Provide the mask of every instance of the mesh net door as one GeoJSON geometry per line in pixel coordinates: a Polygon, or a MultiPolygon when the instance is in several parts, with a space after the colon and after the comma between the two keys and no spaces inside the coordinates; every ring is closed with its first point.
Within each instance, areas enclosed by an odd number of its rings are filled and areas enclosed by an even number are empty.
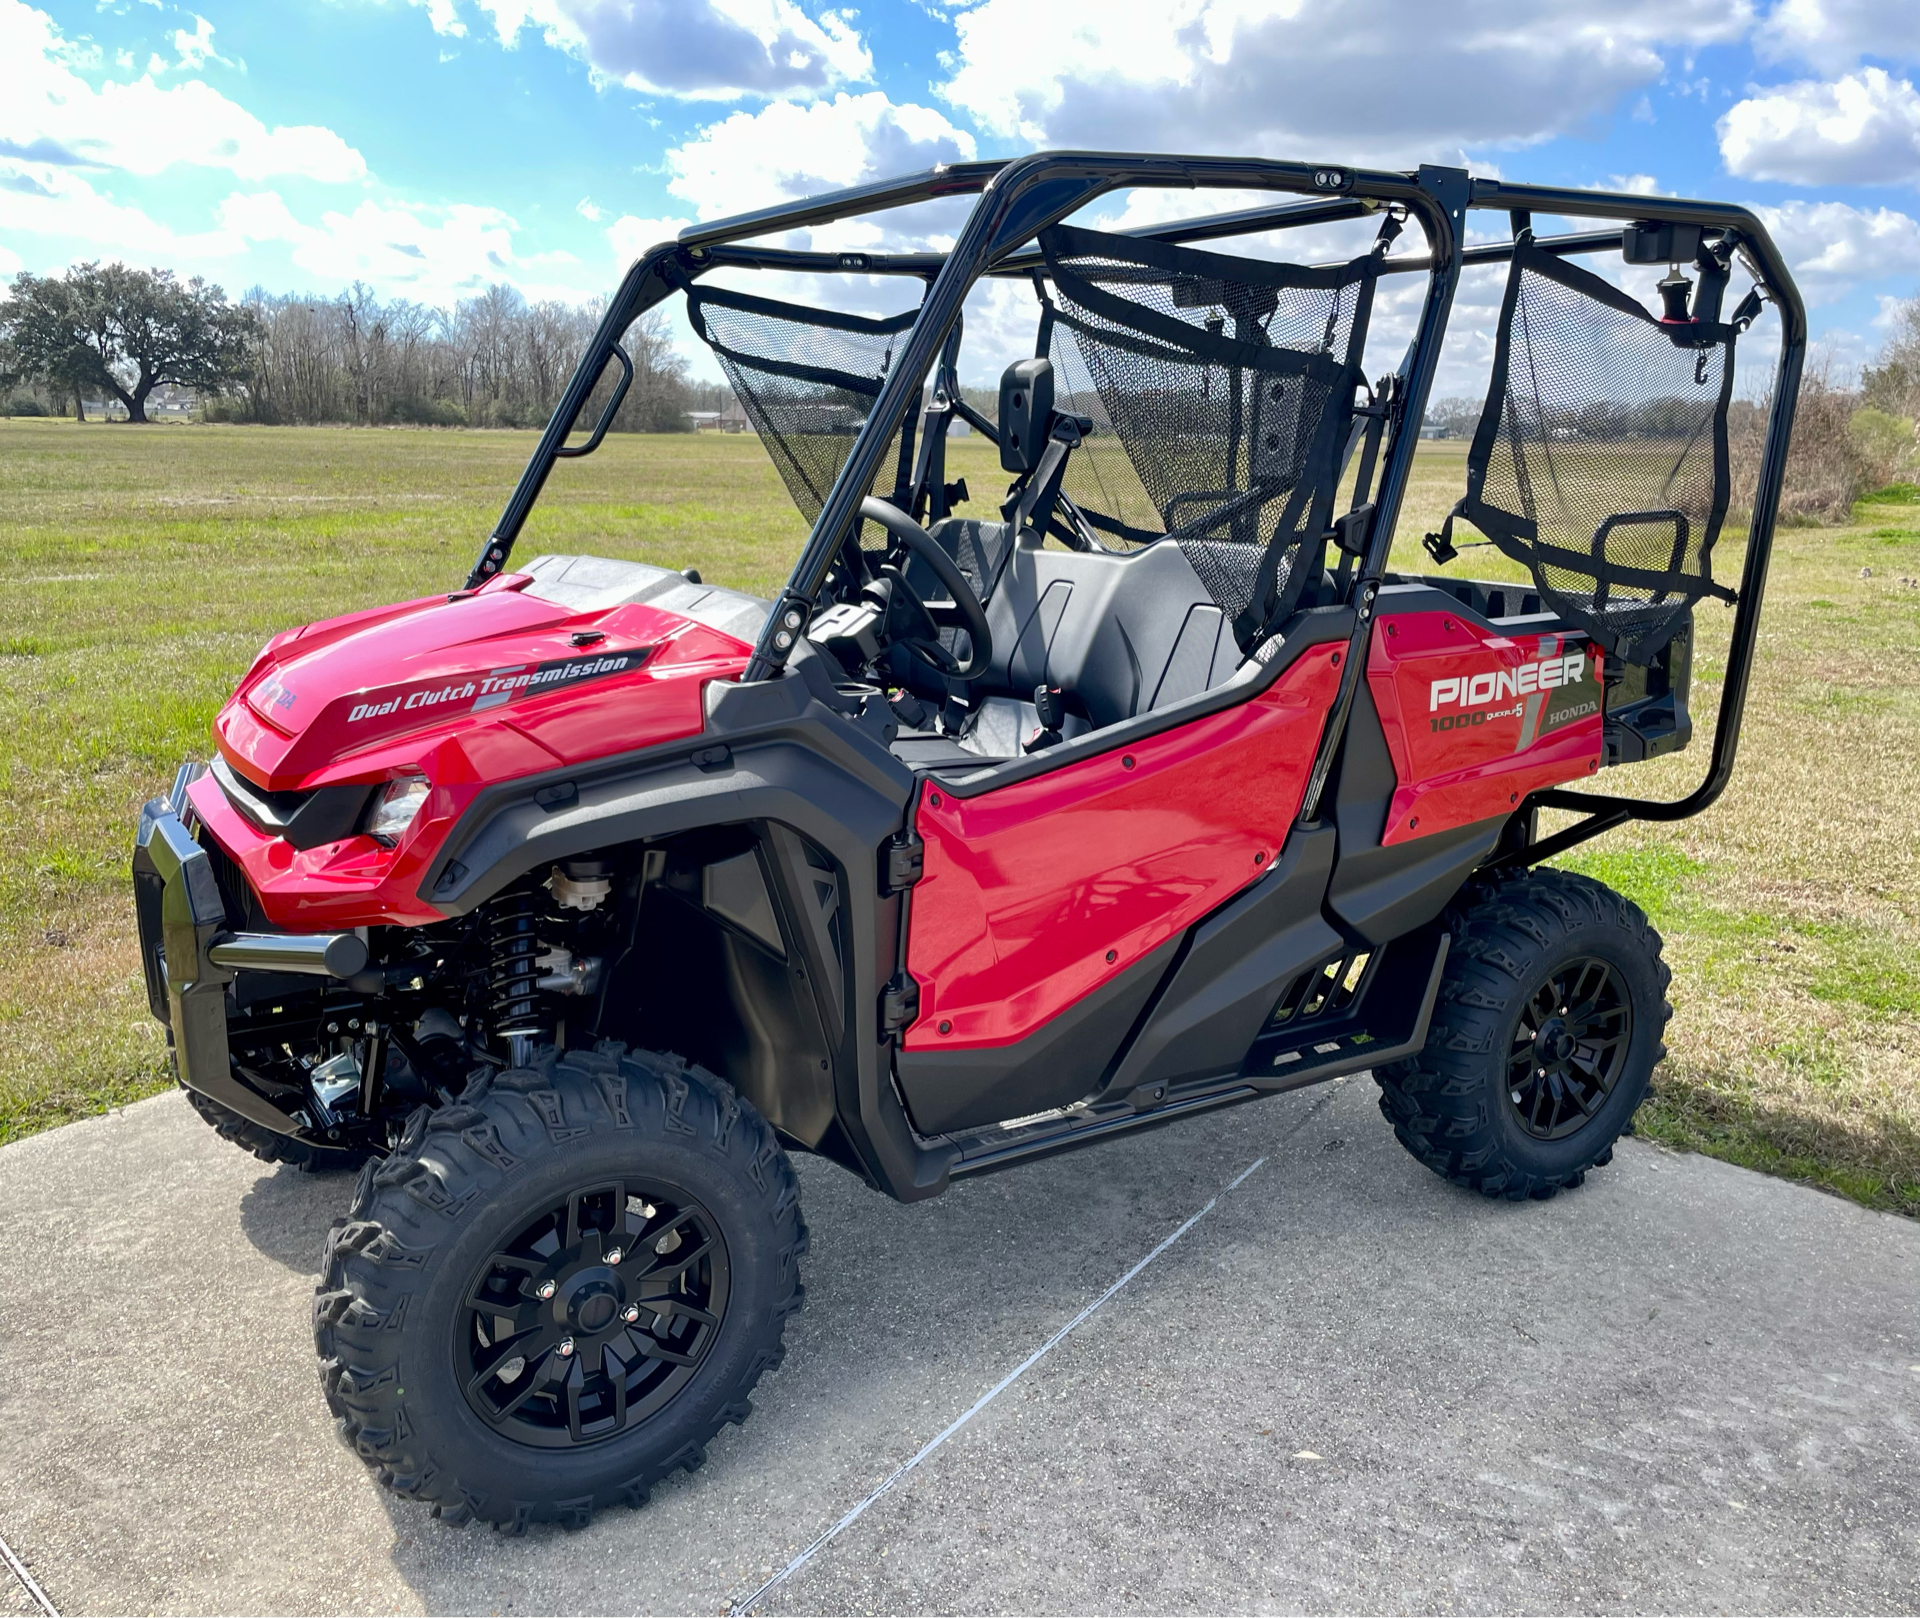
{"type": "Polygon", "coordinates": [[[1262,262],[1058,225],[1039,237],[1057,300],[1052,316],[1057,408],[1092,419],[1093,431],[1069,463],[1064,491],[1106,543],[1122,549],[1169,538],[1178,543],[1248,651],[1292,608],[1329,522],[1379,264],[1374,253],[1328,270],[1262,262]]]}
{"type": "Polygon", "coordinates": [[[1671,638],[1696,602],[1708,596],[1732,602],[1734,594],[1711,580],[1711,554],[1728,506],[1727,418],[1734,368],[1734,327],[1708,322],[1663,323],[1612,283],[1543,252],[1525,235],[1516,245],[1504,301],[1489,395],[1469,453],[1467,493],[1449,516],[1466,516],[1506,554],[1528,566],[1546,603],[1621,658],[1643,662],[1671,638]]]}
{"type": "Polygon", "coordinates": [[[689,318],[697,334],[713,349],[733,390],[801,512],[812,522],[849,456],[918,310],[879,319],[779,302],[723,288],[694,285],[686,293],[689,318]]]}

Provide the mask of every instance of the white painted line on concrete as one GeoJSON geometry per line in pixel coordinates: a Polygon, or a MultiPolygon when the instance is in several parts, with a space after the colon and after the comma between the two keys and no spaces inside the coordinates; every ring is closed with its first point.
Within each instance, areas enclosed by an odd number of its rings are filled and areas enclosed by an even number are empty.
{"type": "MultiPolygon", "coordinates": [[[[1264,1154],[1231,1180],[1202,1207],[1049,1338],[1025,1360],[979,1398],[970,1408],[920,1449],[750,1595],[727,1610],[737,1617],[748,1613],[771,1591],[783,1584],[980,1413],[1212,1211],[1221,1196],[1237,1188],[1269,1160],[1264,1154]]],[[[1289,1139],[1329,1102],[1343,1085],[1337,1080],[1287,1135],[1289,1139]]]]}
{"type": "Polygon", "coordinates": [[[0,1556],[25,1588],[28,1594],[48,1618],[60,1618],[58,1611],[28,1570],[4,1539],[0,1537],[0,1556]]]}

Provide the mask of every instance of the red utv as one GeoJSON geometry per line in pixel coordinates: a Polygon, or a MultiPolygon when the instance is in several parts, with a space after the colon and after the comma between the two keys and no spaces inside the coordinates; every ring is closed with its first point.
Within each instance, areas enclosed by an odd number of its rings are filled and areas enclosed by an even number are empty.
{"type": "MultiPolygon", "coordinates": [[[[1668,974],[1645,916],[1606,887],[1539,862],[1625,820],[1696,814],[1725,788],[1734,759],[1805,335],[1800,299],[1762,225],[1734,206],[1255,160],[1056,154],[952,167],[689,230],[632,267],[465,587],[276,635],[216,720],[217,754],[143,809],[133,874],[149,994],[193,1103],[219,1132],[270,1161],[364,1166],[327,1248],[313,1313],[326,1395],[346,1439],[392,1488],[457,1519],[578,1522],[688,1466],[778,1358],[807,1240],[788,1152],[820,1153],[904,1201],[938,1195],[954,1178],[1366,1069],[1400,1142],[1453,1183],[1507,1199],[1546,1198],[1608,1161],[1662,1054],[1668,974]],[[597,447],[632,377],[620,340],[636,317],[678,295],[813,528],[784,592],[772,604],[656,566],[551,554],[513,564],[513,542],[556,462],[597,447]],[[1508,266],[1490,385],[1456,511],[1531,575],[1523,585],[1390,573],[1386,566],[1457,281],[1472,264],[1508,266]],[[1710,565],[1731,498],[1727,438],[1736,341],[1769,302],[1783,324],[1765,450],[1737,589],[1710,565]],[[1713,597],[1735,608],[1706,780],[1675,803],[1567,789],[1689,744],[1694,606],[1713,597]],[[1033,355],[1007,368],[992,420],[961,392],[962,304],[985,277],[1034,297],[1033,355]],[[948,252],[832,253],[753,240],[901,205],[976,198],[948,252]],[[1129,233],[1069,222],[1120,188],[1279,192],[1269,205],[1129,233]],[[1344,222],[1368,241],[1354,257],[1316,264],[1195,245],[1344,222]],[[1399,365],[1370,378],[1362,362],[1381,281],[1401,277],[1414,330],[1399,365]],[[947,438],[959,422],[998,445],[1003,497],[948,480],[947,438]],[[1668,267],[1656,309],[1576,259],[1668,267]],[[1470,209],[1508,215],[1511,239],[1467,246],[1470,209]],[[773,285],[830,284],[815,304],[762,296],[773,285]],[[1572,234],[1535,233],[1535,215],[1603,223],[1572,234]],[[1578,817],[1543,836],[1541,810],[1578,817]]],[[[1437,566],[1453,558],[1452,520],[1426,541],[1437,566]]]]}

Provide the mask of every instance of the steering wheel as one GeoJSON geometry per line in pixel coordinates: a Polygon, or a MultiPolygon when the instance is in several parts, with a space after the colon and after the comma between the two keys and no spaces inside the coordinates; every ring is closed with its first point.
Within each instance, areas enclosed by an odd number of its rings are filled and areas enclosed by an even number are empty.
{"type": "MultiPolygon", "coordinates": [[[[957,681],[971,681],[987,671],[992,657],[991,635],[983,605],[968,579],[947,551],[920,524],[891,504],[870,496],[861,503],[860,516],[881,526],[925,562],[955,604],[959,625],[966,630],[971,646],[970,656],[962,663],[935,641],[912,639],[899,642],[914,656],[938,673],[957,681]]],[[[899,586],[912,592],[903,575],[895,574],[899,586]]],[[[935,622],[951,615],[942,614],[935,622]]]]}

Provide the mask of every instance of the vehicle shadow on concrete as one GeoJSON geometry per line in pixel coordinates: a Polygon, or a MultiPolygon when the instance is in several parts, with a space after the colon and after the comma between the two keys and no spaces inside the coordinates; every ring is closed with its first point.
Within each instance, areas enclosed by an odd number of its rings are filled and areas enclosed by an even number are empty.
{"type": "Polygon", "coordinates": [[[318,1276],[327,1233],[334,1219],[345,1214],[356,1181],[354,1172],[312,1173],[283,1164],[264,1171],[239,1202],[239,1228],[257,1252],[274,1263],[299,1274],[318,1276]]]}

